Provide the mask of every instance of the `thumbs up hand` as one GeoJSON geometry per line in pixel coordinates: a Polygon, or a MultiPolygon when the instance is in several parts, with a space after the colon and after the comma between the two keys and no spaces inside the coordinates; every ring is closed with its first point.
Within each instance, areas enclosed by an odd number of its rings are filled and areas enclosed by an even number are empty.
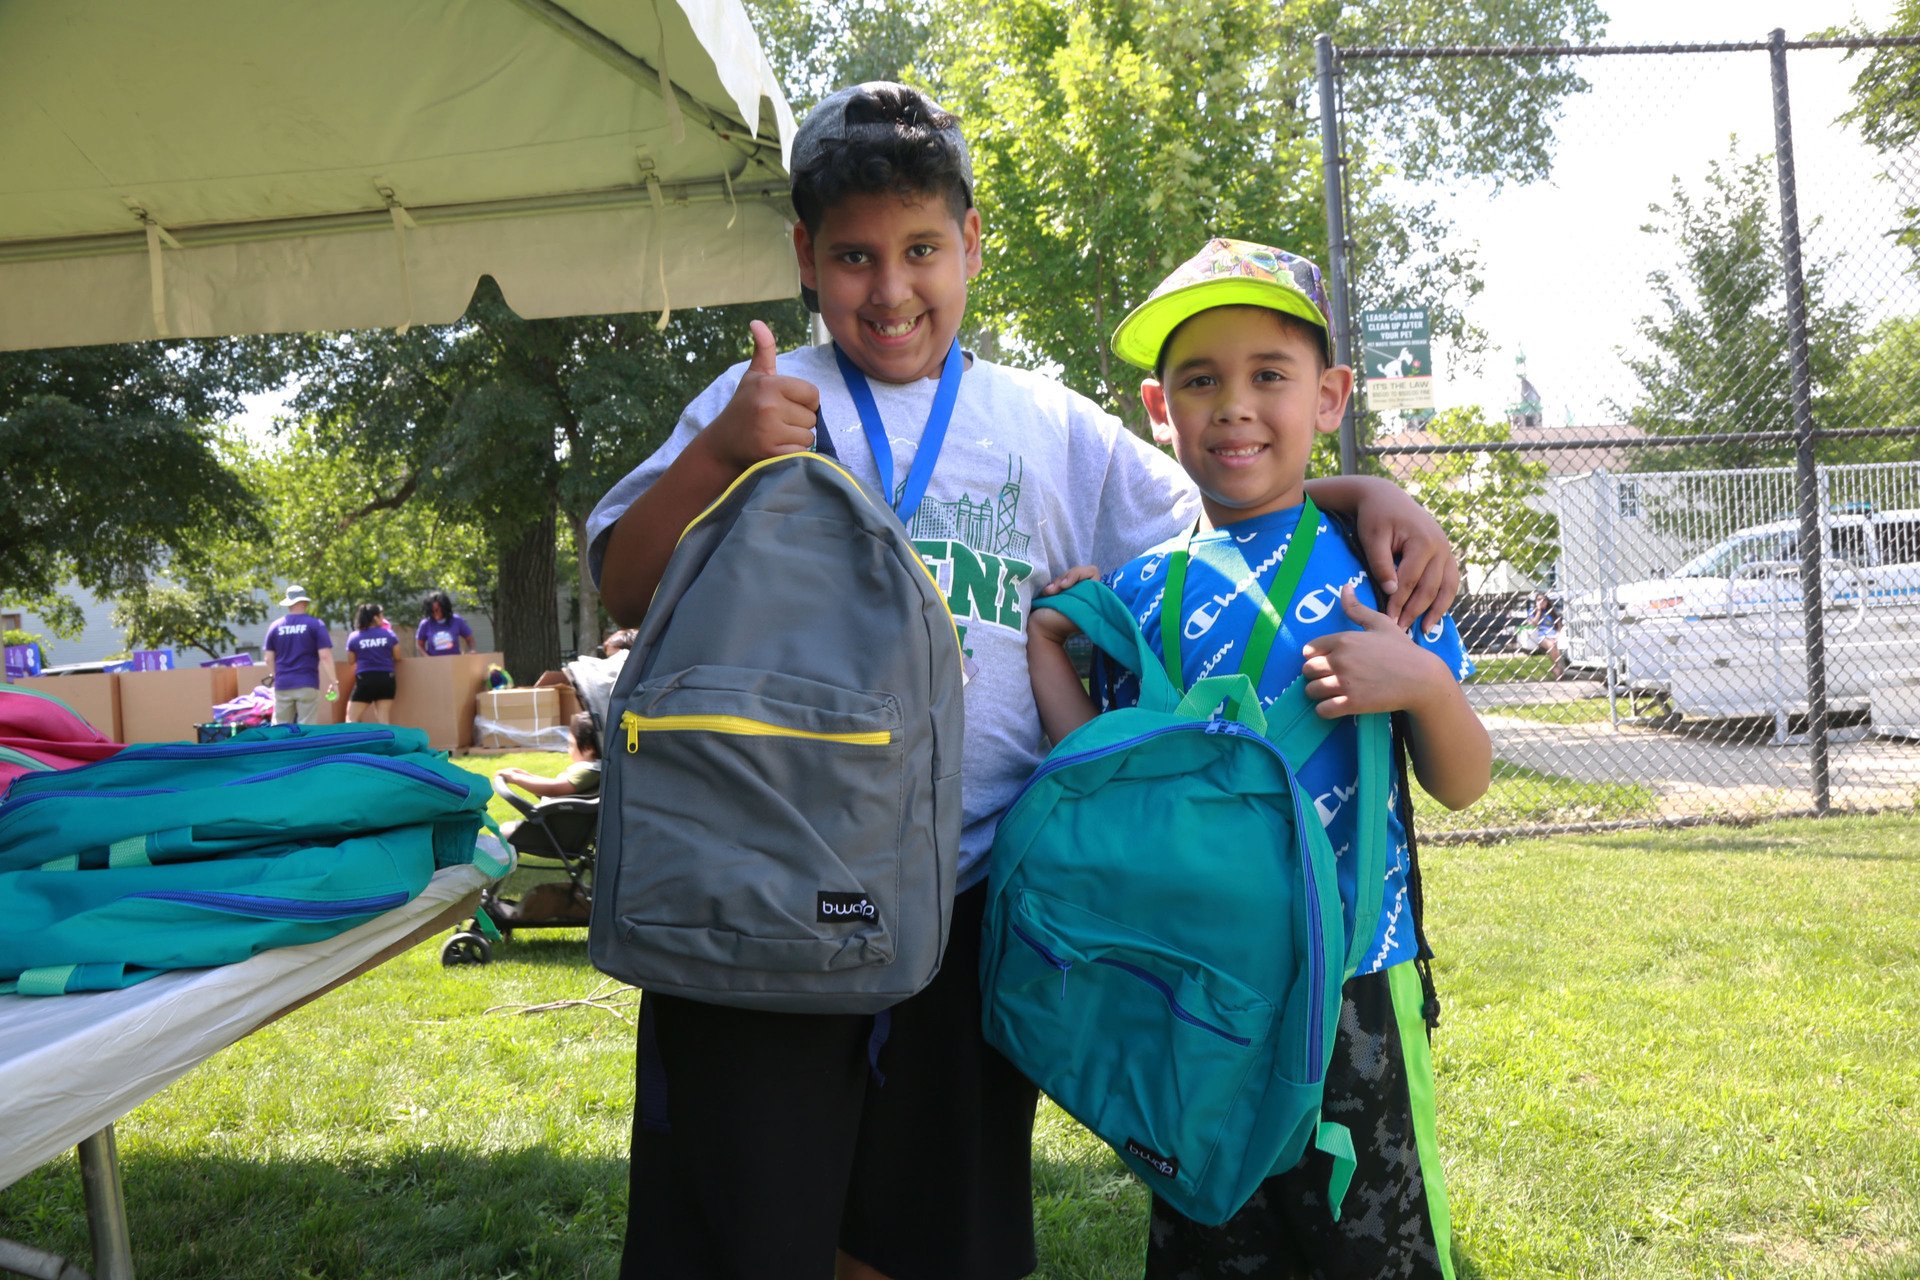
{"type": "Polygon", "coordinates": [[[1344,613],[1362,629],[1323,635],[1304,647],[1301,673],[1308,681],[1305,692],[1322,718],[1405,710],[1417,712],[1435,696],[1452,688],[1452,674],[1437,656],[1420,647],[1388,615],[1360,604],[1351,584],[1340,593],[1344,613]]]}
{"type": "Polygon", "coordinates": [[[818,388],[804,379],[779,374],[776,364],[777,347],[769,326],[756,319],[750,325],[754,351],[730,402],[701,433],[707,447],[736,472],[775,455],[805,451],[812,448],[820,401],[818,388]]]}

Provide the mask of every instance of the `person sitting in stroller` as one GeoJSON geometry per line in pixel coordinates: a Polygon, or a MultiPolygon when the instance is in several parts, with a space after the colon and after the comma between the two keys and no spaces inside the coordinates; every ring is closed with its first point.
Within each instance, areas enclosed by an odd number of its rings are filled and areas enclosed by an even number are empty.
{"type": "Polygon", "coordinates": [[[582,711],[569,721],[569,763],[559,775],[551,778],[513,767],[494,773],[494,791],[526,816],[501,824],[501,837],[521,855],[521,867],[565,870],[565,878],[532,885],[516,901],[491,893],[482,906],[506,936],[517,928],[575,926],[587,923],[591,902],[590,879],[602,766],[598,731],[591,713],[582,711]],[[532,806],[509,789],[516,786],[541,800],[532,806]]]}
{"type": "Polygon", "coordinates": [[[541,799],[572,797],[592,798],[599,794],[602,764],[598,732],[590,713],[583,711],[573,716],[569,724],[570,744],[568,766],[557,776],[549,778],[518,768],[509,768],[496,771],[495,778],[500,782],[518,787],[541,799]]]}

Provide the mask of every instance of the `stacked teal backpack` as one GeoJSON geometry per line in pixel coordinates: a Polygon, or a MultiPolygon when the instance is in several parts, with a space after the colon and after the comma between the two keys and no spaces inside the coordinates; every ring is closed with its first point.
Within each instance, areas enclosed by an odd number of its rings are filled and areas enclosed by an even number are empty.
{"type": "MultiPolygon", "coordinates": [[[[1311,1143],[1334,1157],[1330,1199],[1336,1215],[1354,1166],[1351,1134],[1318,1115],[1346,977],[1354,973],[1380,912],[1386,836],[1388,717],[1361,716],[1356,935],[1347,934],[1335,876],[1335,859],[1312,803],[1293,776],[1334,727],[1315,713],[1299,679],[1263,714],[1250,673],[1200,679],[1183,697],[1115,594],[1100,582],[1084,582],[1034,606],[1058,608],[1110,657],[1141,677],[1139,705],[1095,717],[1059,743],[1013,803],[993,845],[982,964],[985,1036],[1055,1101],[1109,1144],[1155,1193],[1195,1222],[1221,1224],[1243,1205],[1266,1177],[1296,1165],[1311,1143]]],[[[1256,635],[1249,666],[1256,677],[1273,637],[1256,635]]]]}
{"type": "Polygon", "coordinates": [[[0,993],[49,994],[129,986],[165,970],[230,963],[264,950],[330,937],[417,897],[437,867],[476,862],[495,875],[505,869],[475,847],[489,792],[485,779],[452,765],[415,729],[370,725],[259,727],[221,743],[137,745],[94,765],[18,778],[0,809],[0,993]]]}

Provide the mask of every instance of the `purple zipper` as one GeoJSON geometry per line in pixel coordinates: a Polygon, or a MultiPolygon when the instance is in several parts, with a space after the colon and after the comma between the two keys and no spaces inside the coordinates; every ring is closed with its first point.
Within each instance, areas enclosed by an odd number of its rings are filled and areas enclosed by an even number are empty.
{"type": "MultiPolygon", "coordinates": [[[[135,761],[150,759],[196,759],[209,757],[300,750],[392,740],[392,731],[381,732],[376,730],[351,734],[291,736],[267,743],[162,744],[145,749],[136,748],[137,754],[130,757],[135,761]]],[[[130,758],[124,753],[113,760],[130,758]]]]}
{"type": "Polygon", "coordinates": [[[206,891],[145,891],[125,895],[129,898],[139,898],[178,903],[228,913],[274,919],[305,920],[325,920],[364,914],[377,914],[405,904],[410,896],[402,891],[368,897],[321,902],[206,891]]]}
{"type": "MultiPolygon", "coordinates": [[[[1177,1018],[1244,1048],[1251,1043],[1250,1039],[1235,1035],[1198,1017],[1180,1005],[1171,986],[1141,967],[1115,959],[1096,957],[1092,962],[1121,970],[1147,983],[1159,992],[1177,1018]]],[[[1066,977],[1073,964],[1060,958],[1016,922],[1008,921],[1011,932],[1061,973],[1061,993],[1064,1000],[1066,977]]]]}
{"type": "MultiPolygon", "coordinates": [[[[1296,827],[1308,819],[1302,807],[1299,787],[1292,783],[1293,771],[1276,745],[1259,732],[1233,721],[1193,721],[1162,726],[1102,747],[1047,759],[1022,787],[1006,810],[1010,812],[1040,779],[1057,770],[1119,751],[1170,733],[1198,731],[1246,738],[1257,742],[1278,757],[1287,773],[1294,801],[1296,827]]],[[[1305,881],[1312,900],[1305,912],[1311,944],[1309,950],[1309,980],[1316,997],[1310,1002],[1309,1047],[1321,1044],[1323,1033],[1322,994],[1325,988],[1324,939],[1318,906],[1319,890],[1310,847],[1303,839],[1297,839],[1305,881]]],[[[1310,1081],[1320,1079],[1317,1053],[1310,1051],[1305,1066],[1310,1081]]],[[[1174,1012],[1184,1015],[1176,1003],[1174,1012]]],[[[1049,955],[1050,963],[1060,964],[1049,955]]]]}
{"type": "Polygon", "coordinates": [[[1179,1005],[1172,986],[1149,971],[1136,965],[1107,957],[1096,957],[1092,963],[1108,966],[1129,974],[1158,990],[1176,1017],[1185,1022],[1214,1034],[1241,1047],[1248,1047],[1251,1043],[1250,1038],[1235,1035],[1198,1017],[1179,1005]]]}
{"type": "Polygon", "coordinates": [[[345,763],[393,772],[432,785],[456,795],[467,795],[467,790],[420,766],[398,759],[357,754],[345,754],[297,764],[239,779],[234,779],[218,785],[227,786],[248,785],[282,778],[311,769],[332,764],[345,763]]]}
{"type": "Polygon", "coordinates": [[[0,804],[0,822],[21,808],[38,800],[53,798],[98,798],[104,795],[135,797],[179,794],[176,789],[141,789],[135,790],[109,792],[89,791],[44,791],[17,797],[0,804]]]}

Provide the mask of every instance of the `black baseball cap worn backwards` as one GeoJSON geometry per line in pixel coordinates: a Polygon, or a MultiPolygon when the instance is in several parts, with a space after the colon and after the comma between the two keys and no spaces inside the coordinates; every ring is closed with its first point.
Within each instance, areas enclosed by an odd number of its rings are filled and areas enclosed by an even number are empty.
{"type": "MultiPolygon", "coordinates": [[[[896,82],[872,81],[839,89],[816,104],[796,131],[788,163],[797,188],[800,176],[821,164],[835,146],[864,139],[879,141],[895,135],[903,122],[924,125],[951,150],[957,164],[968,206],[973,206],[974,181],[969,153],[957,119],[920,90],[896,82]],[[886,89],[900,96],[917,119],[905,119],[878,100],[877,93],[886,89]],[[942,127],[933,122],[940,119],[947,121],[942,127]]],[[[817,292],[803,285],[802,298],[809,310],[819,311],[817,292]]]]}

